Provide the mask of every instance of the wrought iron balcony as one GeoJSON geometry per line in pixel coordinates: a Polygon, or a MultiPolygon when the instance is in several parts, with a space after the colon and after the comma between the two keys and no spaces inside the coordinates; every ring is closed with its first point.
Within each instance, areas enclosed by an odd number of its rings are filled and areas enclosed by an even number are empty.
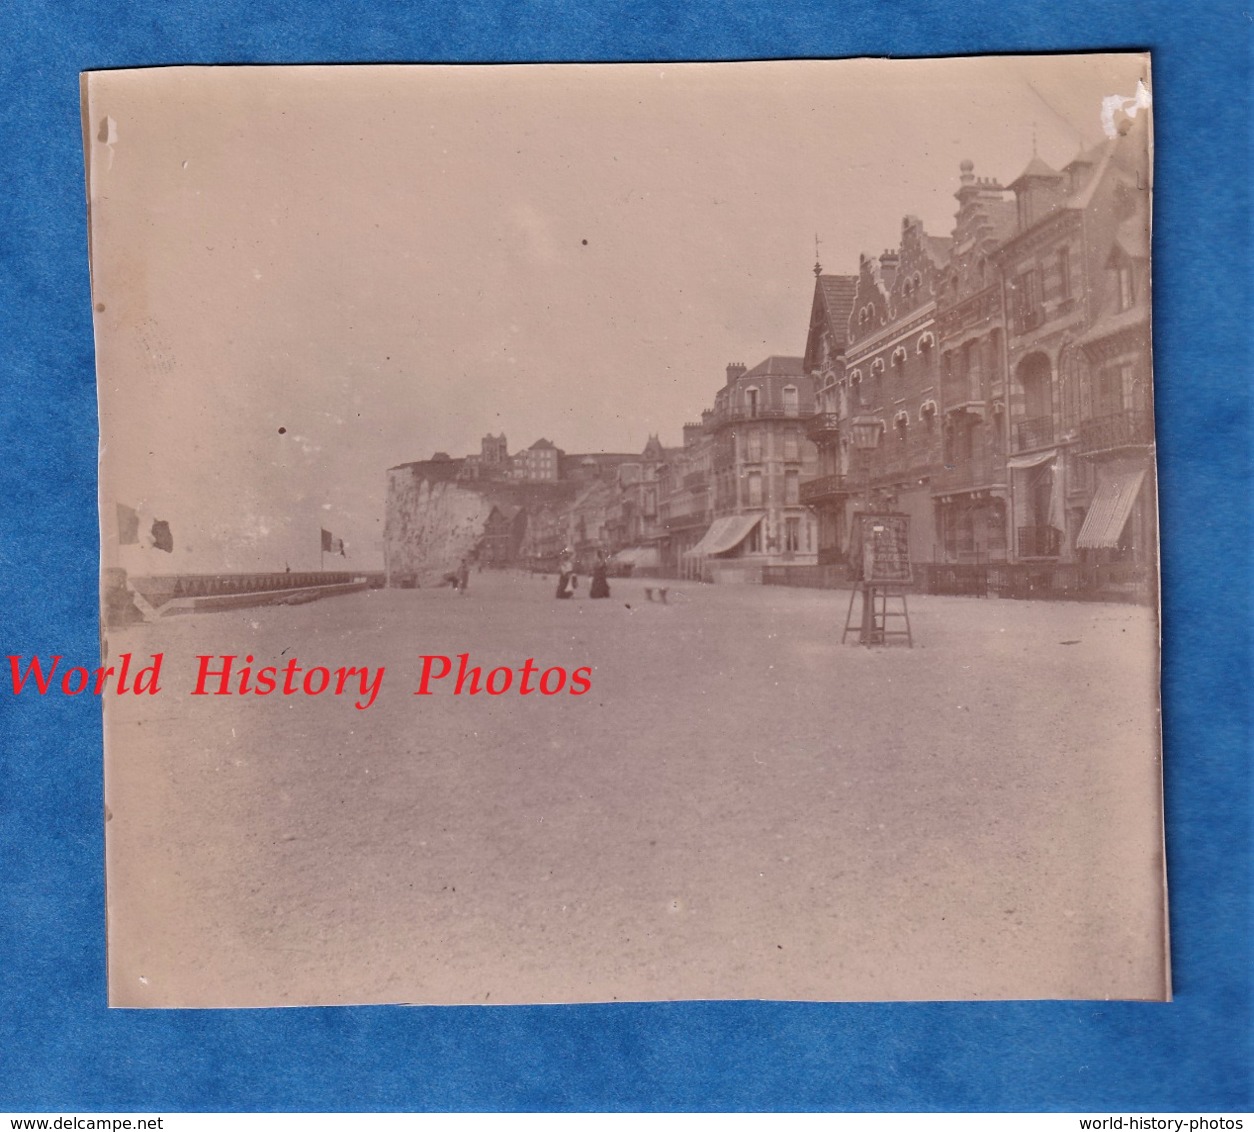
{"type": "Polygon", "coordinates": [[[1046,313],[1043,307],[1038,304],[1015,311],[1014,322],[1014,331],[1018,334],[1024,334],[1042,325],[1046,320],[1046,313]]]}
{"type": "Polygon", "coordinates": [[[800,484],[799,495],[801,503],[805,504],[834,501],[852,494],[856,489],[850,482],[850,477],[839,473],[820,477],[800,484]]]}
{"type": "Polygon", "coordinates": [[[945,465],[932,478],[931,484],[933,494],[991,486],[995,484],[1004,484],[1006,479],[1004,466],[999,459],[994,459],[985,453],[975,458],[957,461],[951,465],[945,465]]]}
{"type": "Polygon", "coordinates": [[[810,440],[818,442],[836,437],[840,430],[840,419],[839,414],[830,412],[820,412],[806,419],[805,426],[806,435],[810,440]]]}
{"type": "Polygon", "coordinates": [[[1147,410],[1131,410],[1094,418],[1081,423],[1079,453],[1086,455],[1151,445],[1154,440],[1153,415],[1147,410]]]}
{"type": "Polygon", "coordinates": [[[1051,415],[1017,421],[1013,427],[1016,452],[1045,447],[1054,443],[1055,438],[1054,423],[1051,415]]]}
{"type": "Polygon", "coordinates": [[[717,427],[733,423],[761,420],[798,419],[802,417],[800,410],[788,410],[781,408],[764,408],[760,407],[755,410],[737,407],[738,408],[726,408],[716,412],[712,416],[712,424],[717,427]]]}

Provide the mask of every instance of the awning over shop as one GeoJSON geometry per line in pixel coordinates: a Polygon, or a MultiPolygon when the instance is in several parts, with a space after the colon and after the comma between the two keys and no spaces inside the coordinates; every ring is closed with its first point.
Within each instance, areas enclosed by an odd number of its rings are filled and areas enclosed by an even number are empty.
{"type": "Polygon", "coordinates": [[[1027,470],[1041,465],[1054,459],[1057,454],[1057,449],[1050,449],[1046,451],[1011,457],[1007,459],[1006,464],[1007,468],[1013,470],[1027,470]]]}
{"type": "Polygon", "coordinates": [[[1115,547],[1121,537],[1142,484],[1146,472],[1142,470],[1112,472],[1098,487],[1076,541],[1077,549],[1095,549],[1115,547]]]}
{"type": "Polygon", "coordinates": [[[726,516],[715,520],[700,541],[690,550],[685,553],[685,557],[703,557],[726,552],[737,547],[761,521],[764,515],[760,512],[746,515],[726,516]]]}
{"type": "Polygon", "coordinates": [[[660,556],[656,547],[649,547],[637,546],[618,551],[613,557],[616,563],[641,568],[655,568],[660,566],[660,556]]]}

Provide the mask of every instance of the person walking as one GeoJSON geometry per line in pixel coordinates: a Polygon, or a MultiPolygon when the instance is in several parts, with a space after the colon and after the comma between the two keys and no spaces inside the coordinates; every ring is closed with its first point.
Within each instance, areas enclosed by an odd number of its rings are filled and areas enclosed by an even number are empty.
{"type": "Polygon", "coordinates": [[[561,556],[559,563],[559,577],[555,596],[559,599],[568,599],[572,597],[577,586],[577,577],[574,571],[574,561],[572,552],[568,548],[561,556]]]}
{"type": "Polygon", "coordinates": [[[607,578],[608,568],[604,551],[598,549],[596,561],[592,571],[589,595],[591,599],[610,598],[610,589],[607,578]]]}

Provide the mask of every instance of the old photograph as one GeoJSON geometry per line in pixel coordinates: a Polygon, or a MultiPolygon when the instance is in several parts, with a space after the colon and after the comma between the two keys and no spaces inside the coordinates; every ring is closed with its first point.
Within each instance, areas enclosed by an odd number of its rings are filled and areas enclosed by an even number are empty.
{"type": "Polygon", "coordinates": [[[1150,323],[1153,98],[1148,54],[648,65],[177,67],[87,73],[82,95],[99,402],[102,666],[93,672],[31,657],[22,678],[103,701],[109,1003],[131,1008],[759,999],[808,1001],[1170,998],[1159,703],[1158,539],[1150,323]]]}

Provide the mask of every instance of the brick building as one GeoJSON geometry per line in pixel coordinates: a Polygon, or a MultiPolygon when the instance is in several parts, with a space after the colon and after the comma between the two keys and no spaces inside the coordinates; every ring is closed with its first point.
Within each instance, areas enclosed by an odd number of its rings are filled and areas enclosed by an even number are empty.
{"type": "Polygon", "coordinates": [[[881,421],[879,446],[872,452],[855,451],[849,429],[841,430],[842,463],[852,477],[853,510],[863,510],[869,497],[875,507],[889,506],[910,516],[910,554],[913,562],[932,561],[938,545],[930,482],[942,460],[939,366],[935,319],[940,281],[949,261],[952,239],[928,235],[917,217],[903,218],[900,245],[876,257],[862,256],[849,327],[843,395],[844,421],[866,416],[881,421]]]}
{"type": "Polygon", "coordinates": [[[1008,458],[1014,560],[1073,564],[1078,576],[1116,560],[1145,569],[1154,561],[1153,444],[1149,349],[1148,210],[1148,153],[1142,120],[1118,138],[1081,154],[1057,172],[1036,157],[1010,186],[1016,202],[1016,230],[997,252],[1007,308],[1008,458]]]}

